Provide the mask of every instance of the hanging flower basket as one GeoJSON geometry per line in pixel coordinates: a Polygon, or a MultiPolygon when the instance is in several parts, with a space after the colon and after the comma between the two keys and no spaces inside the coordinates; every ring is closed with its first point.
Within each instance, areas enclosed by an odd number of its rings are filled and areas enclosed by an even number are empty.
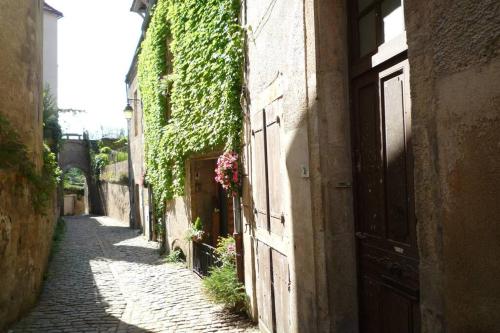
{"type": "Polygon", "coordinates": [[[240,173],[238,159],[238,154],[233,151],[227,151],[217,159],[217,167],[215,170],[216,176],[215,181],[221,184],[224,189],[228,194],[228,196],[238,196],[240,192],[241,184],[240,173]]]}

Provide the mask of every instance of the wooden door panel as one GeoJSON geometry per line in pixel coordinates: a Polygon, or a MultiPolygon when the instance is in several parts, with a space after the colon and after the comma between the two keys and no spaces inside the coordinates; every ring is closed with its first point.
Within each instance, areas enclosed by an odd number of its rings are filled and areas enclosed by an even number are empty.
{"type": "MultiPolygon", "coordinates": [[[[407,98],[407,67],[405,62],[397,66],[392,67],[381,76],[371,74],[354,81],[353,86],[355,132],[356,136],[355,149],[355,163],[357,214],[357,231],[361,232],[373,242],[382,241],[378,245],[384,247],[388,250],[394,251],[394,245],[403,246],[409,250],[415,247],[415,223],[413,207],[411,153],[409,146],[408,125],[410,115],[405,98],[407,98]]],[[[410,251],[412,256],[416,256],[416,251],[410,251]]]]}
{"type": "Polygon", "coordinates": [[[353,161],[355,217],[357,247],[360,317],[360,331],[364,333],[415,333],[419,331],[419,261],[416,240],[413,191],[413,175],[411,150],[411,107],[409,89],[409,69],[405,39],[403,0],[388,1],[374,0],[370,1],[349,1],[350,43],[350,87],[353,148],[353,161]]]}
{"type": "Polygon", "coordinates": [[[382,77],[380,81],[381,85],[382,108],[384,117],[384,131],[386,179],[387,217],[387,237],[393,240],[409,244],[409,225],[410,221],[409,212],[410,199],[407,187],[408,182],[407,177],[408,170],[407,165],[407,141],[405,121],[405,111],[403,95],[404,85],[404,75],[403,70],[399,70],[387,77],[382,77]]]}
{"type": "Polygon", "coordinates": [[[265,146],[265,140],[263,130],[263,111],[258,111],[252,118],[252,143],[253,147],[252,151],[253,169],[253,193],[254,209],[256,224],[258,228],[267,229],[268,222],[267,219],[267,200],[266,196],[267,190],[266,175],[265,146]]]}
{"type": "Polygon", "coordinates": [[[272,288],[271,257],[271,250],[267,245],[261,242],[257,241],[257,245],[258,277],[257,291],[258,293],[258,302],[259,324],[265,328],[269,332],[273,332],[273,311],[272,288]]]}
{"type": "Polygon", "coordinates": [[[262,330],[268,332],[287,332],[289,328],[289,274],[287,257],[276,249],[282,249],[285,233],[285,225],[282,210],[282,186],[281,165],[282,161],[281,146],[281,124],[279,116],[282,111],[282,101],[278,99],[264,109],[253,114],[251,118],[252,147],[252,193],[256,223],[257,253],[256,257],[258,270],[257,285],[259,325],[262,330]]]}
{"type": "Polygon", "coordinates": [[[390,285],[379,282],[377,278],[372,278],[366,275],[361,282],[360,290],[363,295],[360,306],[361,323],[360,328],[362,333],[417,333],[419,329],[418,323],[419,319],[414,317],[418,315],[418,301],[410,295],[405,294],[390,285]]]}
{"type": "Polygon", "coordinates": [[[289,319],[290,319],[289,312],[289,282],[290,284],[288,265],[287,257],[275,250],[271,251],[273,279],[274,305],[275,309],[275,332],[280,333],[285,333],[289,331],[290,324],[289,319]]]}
{"type": "Polygon", "coordinates": [[[359,86],[355,91],[357,104],[356,121],[359,125],[357,132],[359,147],[356,152],[357,152],[356,170],[358,175],[357,180],[358,199],[360,218],[360,231],[368,234],[382,236],[384,233],[384,224],[383,226],[384,211],[379,208],[384,206],[383,185],[383,177],[381,145],[380,116],[378,106],[378,91],[375,76],[367,78],[372,80],[363,79],[359,81],[359,86]]]}
{"type": "Polygon", "coordinates": [[[380,292],[380,285],[368,276],[364,276],[360,281],[359,291],[364,296],[360,298],[360,328],[361,332],[366,333],[380,333],[381,321],[379,306],[380,292]]]}
{"type": "Polygon", "coordinates": [[[378,71],[372,71],[358,77],[352,82],[354,147],[355,152],[356,206],[356,227],[358,258],[358,270],[360,285],[360,311],[361,331],[378,333],[395,332],[416,332],[419,324],[418,308],[419,280],[412,187],[412,164],[410,144],[410,109],[408,87],[408,62],[404,60],[378,71]]]}
{"type": "Polygon", "coordinates": [[[280,122],[279,114],[281,102],[281,100],[278,100],[268,107],[265,111],[267,151],[268,172],[269,184],[269,208],[270,220],[269,231],[279,236],[283,236],[284,230],[284,219],[282,219],[282,201],[283,193],[280,168],[281,158],[281,145],[280,122]]]}
{"type": "Polygon", "coordinates": [[[380,310],[382,318],[382,333],[390,333],[413,332],[412,317],[412,302],[409,298],[386,286],[382,285],[380,289],[381,291],[380,300],[381,298],[380,310]]]}

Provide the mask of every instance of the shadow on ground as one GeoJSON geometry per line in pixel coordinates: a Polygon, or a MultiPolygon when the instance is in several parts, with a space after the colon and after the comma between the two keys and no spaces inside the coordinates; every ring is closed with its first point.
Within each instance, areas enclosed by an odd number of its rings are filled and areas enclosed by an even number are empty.
{"type": "Polygon", "coordinates": [[[155,264],[149,260],[140,262],[140,258],[155,257],[150,254],[155,250],[150,248],[123,246],[104,243],[96,237],[96,232],[100,233],[101,228],[107,228],[106,232],[112,232],[114,244],[138,236],[125,227],[112,227],[102,226],[94,217],[90,218],[91,223],[81,223],[90,220],[86,217],[71,217],[66,219],[67,230],[58,250],[54,255],[50,264],[46,280],[38,303],[32,311],[11,328],[8,332],[139,332],[152,332],[119,320],[126,311],[127,302],[118,285],[109,266],[109,261],[117,258],[108,258],[103,251],[107,247],[115,247],[118,252],[118,260],[133,260],[138,259],[141,264],[155,264]]]}

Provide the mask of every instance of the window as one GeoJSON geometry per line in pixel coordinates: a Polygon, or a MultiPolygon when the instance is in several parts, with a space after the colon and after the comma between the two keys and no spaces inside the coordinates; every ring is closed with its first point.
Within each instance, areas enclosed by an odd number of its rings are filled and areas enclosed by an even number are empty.
{"type": "Polygon", "coordinates": [[[376,53],[379,46],[394,39],[402,34],[405,30],[403,8],[402,0],[358,0],[356,9],[357,17],[358,55],[359,58],[376,53]]]}

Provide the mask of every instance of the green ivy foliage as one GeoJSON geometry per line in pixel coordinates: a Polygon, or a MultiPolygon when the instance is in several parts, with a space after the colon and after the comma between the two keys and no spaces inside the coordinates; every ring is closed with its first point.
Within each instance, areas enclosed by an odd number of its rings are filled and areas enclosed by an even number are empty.
{"type": "Polygon", "coordinates": [[[26,179],[31,187],[31,194],[32,204],[35,211],[40,214],[45,215],[47,212],[48,205],[54,193],[57,183],[60,182],[62,173],[58,165],[57,160],[55,155],[48,146],[44,144],[43,151],[43,164],[41,172],[37,170],[29,155],[27,147],[22,143],[18,134],[12,127],[6,118],[0,115],[0,169],[4,169],[13,171],[26,179]]]}
{"type": "Polygon", "coordinates": [[[52,199],[55,192],[57,184],[61,181],[62,172],[58,165],[56,156],[47,145],[44,144],[42,174],[36,174],[31,180],[36,189],[35,194],[33,197],[34,210],[44,215],[49,204],[52,199]]]}
{"type": "Polygon", "coordinates": [[[244,285],[238,281],[236,267],[236,249],[234,237],[219,237],[215,252],[218,258],[219,265],[211,267],[209,271],[209,275],[203,279],[204,291],[209,298],[216,303],[222,304],[229,309],[238,312],[242,312],[246,310],[248,302],[244,285]]]}
{"type": "Polygon", "coordinates": [[[139,55],[138,66],[139,87],[144,108],[147,180],[153,186],[157,208],[163,208],[165,201],[184,193],[185,161],[192,155],[223,149],[239,150],[242,125],[242,113],[240,103],[242,80],[243,42],[242,30],[238,22],[240,0],[158,0],[139,55]],[[172,60],[171,63],[167,62],[167,41],[172,60]]]}
{"type": "Polygon", "coordinates": [[[117,140],[113,141],[109,139],[104,138],[98,141],[96,145],[92,146],[91,144],[90,154],[92,171],[92,175],[96,180],[100,180],[102,172],[107,165],[119,162],[128,160],[128,152],[124,151],[128,144],[127,138],[122,137],[117,140]]]}

